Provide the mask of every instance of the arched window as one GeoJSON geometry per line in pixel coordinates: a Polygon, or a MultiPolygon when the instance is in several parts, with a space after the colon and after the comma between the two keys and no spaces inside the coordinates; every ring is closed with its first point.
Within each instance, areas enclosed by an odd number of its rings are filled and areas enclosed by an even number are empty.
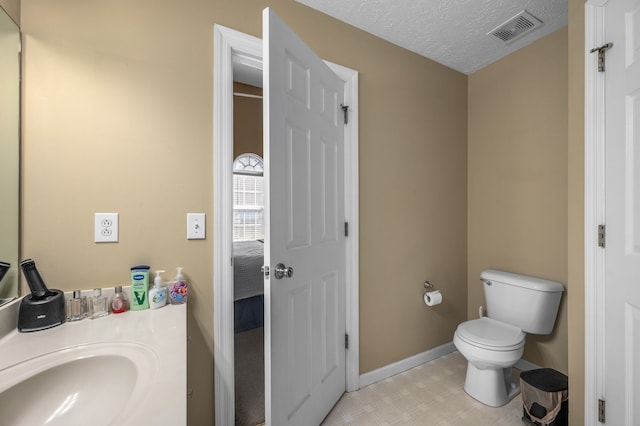
{"type": "Polygon", "coordinates": [[[261,157],[255,154],[249,153],[238,155],[233,164],[233,174],[241,174],[258,175],[262,176],[264,170],[263,161],[261,157]]]}
{"type": "Polygon", "coordinates": [[[233,241],[250,241],[264,238],[264,179],[263,174],[264,166],[262,158],[256,154],[246,153],[238,156],[233,163],[233,241]]]}

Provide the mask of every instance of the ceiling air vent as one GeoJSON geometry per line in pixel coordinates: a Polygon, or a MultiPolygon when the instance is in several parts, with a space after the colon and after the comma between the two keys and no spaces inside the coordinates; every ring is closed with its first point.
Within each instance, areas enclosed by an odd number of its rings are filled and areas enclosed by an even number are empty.
{"type": "Polygon", "coordinates": [[[543,22],[528,12],[524,10],[515,16],[487,33],[487,35],[492,35],[498,38],[504,42],[509,43],[529,33],[542,26],[543,22]]]}

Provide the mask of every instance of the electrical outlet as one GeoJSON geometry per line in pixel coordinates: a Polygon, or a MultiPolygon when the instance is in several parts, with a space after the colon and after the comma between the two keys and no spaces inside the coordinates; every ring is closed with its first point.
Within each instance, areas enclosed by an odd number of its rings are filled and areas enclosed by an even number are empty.
{"type": "Polygon", "coordinates": [[[118,242],[118,213],[95,213],[94,240],[96,242],[118,242]]]}
{"type": "Polygon", "coordinates": [[[204,213],[187,213],[187,239],[205,239],[206,235],[206,217],[204,213]]]}

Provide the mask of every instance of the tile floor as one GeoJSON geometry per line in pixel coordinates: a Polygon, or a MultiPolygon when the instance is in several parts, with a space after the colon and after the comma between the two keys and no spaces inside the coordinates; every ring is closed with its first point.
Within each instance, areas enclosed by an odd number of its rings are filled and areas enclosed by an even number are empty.
{"type": "Polygon", "coordinates": [[[466,371],[466,360],[457,351],[430,362],[343,396],[321,425],[327,426],[342,425],[369,425],[373,426],[394,425],[427,425],[431,426],[470,425],[476,426],[513,425],[522,425],[522,404],[520,395],[503,407],[495,408],[488,407],[476,401],[464,392],[463,387],[466,371]]]}

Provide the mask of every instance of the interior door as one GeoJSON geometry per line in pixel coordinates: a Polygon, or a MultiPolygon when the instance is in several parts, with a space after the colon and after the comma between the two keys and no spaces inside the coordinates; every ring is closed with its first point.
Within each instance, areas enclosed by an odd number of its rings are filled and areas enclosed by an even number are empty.
{"type": "Polygon", "coordinates": [[[614,44],[606,53],[605,83],[606,87],[605,182],[606,194],[605,208],[606,226],[605,277],[605,373],[606,424],[615,425],[640,425],[640,419],[640,2],[636,0],[620,0],[609,2],[606,8],[606,41],[614,44]]]}
{"type": "Polygon", "coordinates": [[[270,269],[269,279],[265,279],[265,412],[267,425],[318,425],[345,391],[345,239],[343,230],[344,218],[344,127],[342,111],[344,84],[285,23],[268,8],[263,11],[263,75],[265,176],[267,184],[265,191],[265,263],[270,269]]]}

